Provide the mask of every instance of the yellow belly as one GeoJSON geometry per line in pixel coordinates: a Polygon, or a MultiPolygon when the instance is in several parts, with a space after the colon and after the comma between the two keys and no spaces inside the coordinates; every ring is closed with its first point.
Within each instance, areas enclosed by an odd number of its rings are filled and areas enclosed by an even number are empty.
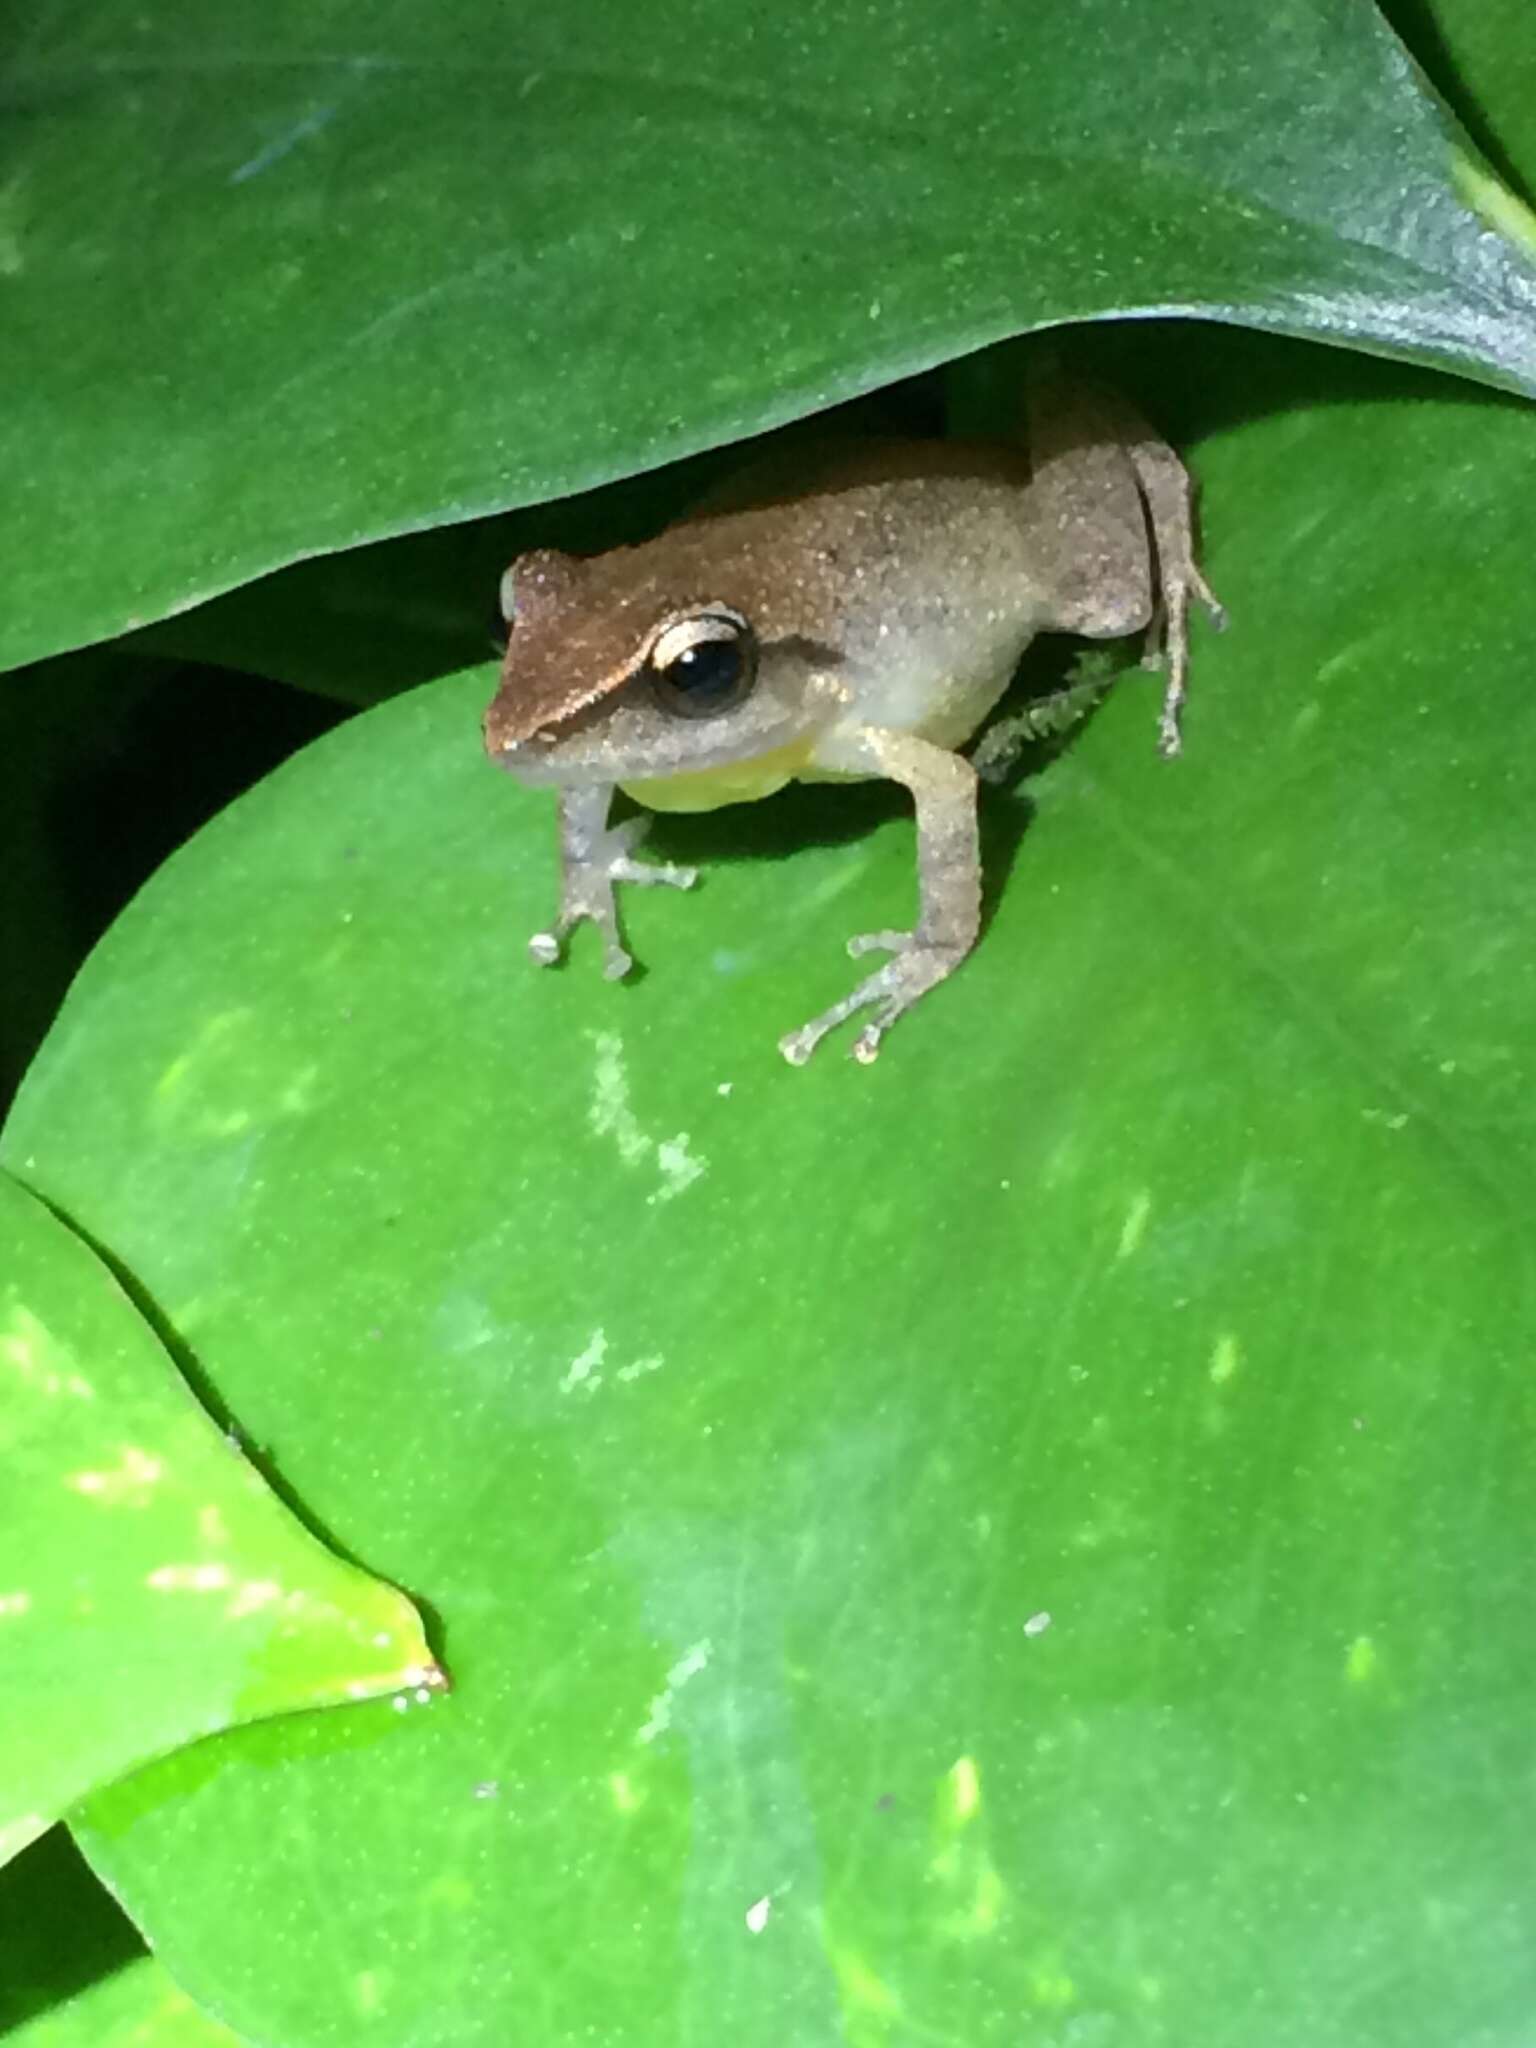
{"type": "Polygon", "coordinates": [[[734,803],[756,800],[773,794],[802,772],[811,749],[811,741],[802,739],[752,759],[726,764],[716,768],[652,781],[624,782],[620,786],[628,796],[649,809],[667,812],[701,812],[734,803]]]}

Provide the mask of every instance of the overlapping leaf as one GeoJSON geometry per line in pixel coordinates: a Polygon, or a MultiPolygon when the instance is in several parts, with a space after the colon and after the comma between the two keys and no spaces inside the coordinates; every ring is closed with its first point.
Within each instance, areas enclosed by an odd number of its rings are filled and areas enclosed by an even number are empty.
{"type": "Polygon", "coordinates": [[[1476,160],[1373,9],[1354,0],[1169,0],[1154,10],[1095,0],[1048,8],[910,0],[761,10],[710,0],[593,0],[577,10],[474,0],[444,10],[360,0],[279,0],[255,9],[93,0],[19,23],[4,67],[7,143],[0,175],[0,385],[10,397],[0,438],[0,548],[8,567],[0,663],[13,664],[177,610],[298,556],[547,497],[755,430],[1016,331],[1088,315],[1179,308],[1427,360],[1536,392],[1536,280],[1529,219],[1476,160]]]}
{"type": "Polygon", "coordinates": [[[539,977],[521,952],[554,881],[548,805],[501,782],[477,755],[478,674],[370,712],[284,770],[173,861],[86,971],[14,1114],[5,1153],[126,1260],[313,1510],[441,1610],[460,1691],[426,1711],[272,1721],[160,1765],[91,1805],[83,1837],[183,1985],[255,2038],[292,2048],[540,2042],[1024,2040],[1209,2040],[1212,2018],[1252,2045],[1521,2039],[1532,2004],[1529,1496],[1532,895],[1518,764],[1536,735],[1522,607],[1531,415],[1377,370],[1353,405],[1324,356],[1181,336],[1152,379],[1168,415],[1241,416],[1257,386],[1276,406],[1201,448],[1212,569],[1235,626],[1201,642],[1188,756],[1170,769],[1152,753],[1153,686],[1132,680],[1032,793],[1039,809],[1003,885],[1021,813],[992,803],[989,854],[1002,896],[982,951],[862,1072],[831,1054],[792,1073],[772,1041],[844,985],[843,935],[899,920],[910,896],[911,827],[879,799],[817,792],[670,828],[669,848],[705,860],[704,888],[632,906],[644,981],[611,987],[584,945],[566,973],[539,977]],[[157,1089],[174,1061],[180,1092],[167,1128],[157,1089]]]}
{"type": "MultiPolygon", "coordinates": [[[[91,1791],[180,1744],[244,1719],[383,1693],[428,1680],[431,1663],[415,1613],[401,1594],[332,1555],[304,1530],[192,1398],[150,1329],[92,1252],[15,1180],[0,1177],[0,1598],[0,1861],[14,1854],[91,1791]]],[[[164,1135],[193,1148],[237,1135],[230,1120],[214,1130],[184,1111],[183,1075],[174,1059],[161,1074],[158,1095],[164,1135]]]]}

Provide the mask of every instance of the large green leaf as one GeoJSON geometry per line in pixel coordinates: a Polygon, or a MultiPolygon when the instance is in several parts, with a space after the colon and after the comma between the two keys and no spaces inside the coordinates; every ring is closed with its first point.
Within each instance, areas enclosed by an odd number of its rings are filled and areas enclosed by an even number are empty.
{"type": "Polygon", "coordinates": [[[729,0],[589,0],[579,9],[479,0],[433,9],[398,0],[252,0],[211,9],[200,0],[90,0],[21,25],[4,74],[9,134],[0,202],[0,385],[11,396],[1,440],[0,552],[8,565],[0,663],[16,663],[175,610],[304,554],[552,495],[768,425],[1015,331],[1092,314],[1181,308],[1441,363],[1536,392],[1536,282],[1528,219],[1473,157],[1373,8],[1357,0],[1171,0],[1139,10],[1114,0],[1028,8],[1012,0],[824,0],[815,9],[742,7],[729,0]]]}
{"type": "Polygon", "coordinates": [[[239,2037],[198,2008],[154,1958],[143,1958],[111,1977],[92,1985],[62,2004],[39,2013],[5,2038],[7,2048],[245,2048],[239,2037]]]}
{"type": "Polygon", "coordinates": [[[1536,1998],[1529,1447],[1535,898],[1520,764],[1536,741],[1526,604],[1532,415],[1376,365],[1347,403],[1335,357],[1190,331],[1162,352],[1163,411],[1234,419],[1200,450],[1213,569],[1234,629],[1201,641],[1187,757],[1168,768],[1152,752],[1155,685],[1132,680],[1033,789],[1033,824],[1005,797],[988,808],[997,911],[980,953],[861,1070],[830,1052],[792,1072],[773,1039],[846,985],[845,933],[898,921],[911,893],[911,826],[880,795],[821,791],[667,828],[666,846],[707,860],[704,887],[631,905],[643,981],[605,985],[589,943],[562,974],[536,974],[520,941],[548,913],[554,857],[548,801],[505,784],[477,756],[478,673],[368,712],[288,766],[169,864],[88,966],[14,1113],[3,1154],[121,1256],[314,1514],[440,1611],[459,1690],[427,1712],[277,1720],[167,1760],[89,1806],[81,1837],[183,1985],[227,2023],[280,2048],[591,2042],[1243,2042],[1246,2048],[1521,2042],[1536,1998]],[[157,1126],[156,1085],[182,1059],[179,1130],[157,1126]],[[1254,391],[1336,401],[1249,417],[1254,391]]]}
{"type": "Polygon", "coordinates": [[[21,2027],[44,2011],[84,1999],[92,1987],[144,1957],[142,1941],[90,1871],[64,1826],[53,1828],[0,1870],[0,2036],[9,2048],[21,2027]],[[68,1942],[59,1940],[60,1928],[68,1928],[68,1942]]]}
{"type": "MultiPolygon", "coordinates": [[[[0,1175],[0,1532],[0,1862],[16,1853],[90,1791],[184,1742],[244,1719],[420,1686],[432,1670],[417,1618],[404,1596],[329,1553],[290,1516],[253,1467],[198,1406],[144,1321],[93,1253],[17,1183],[0,1175]]],[[[163,1135],[174,1149],[206,1139],[202,1115],[183,1095],[184,1060],[170,1059],[156,1091],[163,1135]]]]}
{"type": "Polygon", "coordinates": [[[0,1872],[0,2037],[8,2048],[242,2048],[238,2038],[198,2009],[159,1963],[144,1954],[120,1913],[116,1916],[62,1829],[56,1829],[0,1872]]]}

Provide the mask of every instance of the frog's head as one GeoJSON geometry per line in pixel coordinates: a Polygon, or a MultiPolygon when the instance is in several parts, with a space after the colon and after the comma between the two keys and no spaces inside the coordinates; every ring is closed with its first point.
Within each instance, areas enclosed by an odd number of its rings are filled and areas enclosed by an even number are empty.
{"type": "Polygon", "coordinates": [[[823,724],[842,701],[824,652],[794,637],[762,638],[749,588],[718,590],[696,577],[683,580],[646,560],[653,550],[644,546],[584,559],[542,549],[517,558],[501,580],[502,611],[510,630],[500,683],[483,721],[487,753],[517,778],[532,783],[628,782],[660,780],[750,760],[783,747],[823,724]]]}

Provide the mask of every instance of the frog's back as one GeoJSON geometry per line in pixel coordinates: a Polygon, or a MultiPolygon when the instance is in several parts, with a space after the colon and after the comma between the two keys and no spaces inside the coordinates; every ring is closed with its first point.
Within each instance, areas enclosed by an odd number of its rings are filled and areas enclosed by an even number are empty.
{"type": "Polygon", "coordinates": [[[851,693],[856,718],[954,746],[970,736],[1000,696],[1040,621],[1042,607],[1029,572],[1028,456],[1006,444],[893,440],[827,443],[768,456],[707,499],[672,537],[696,539],[701,558],[734,563],[733,587],[743,592],[763,644],[789,638],[826,647],[851,693]],[[786,506],[794,505],[793,540],[786,544],[786,506]]]}

